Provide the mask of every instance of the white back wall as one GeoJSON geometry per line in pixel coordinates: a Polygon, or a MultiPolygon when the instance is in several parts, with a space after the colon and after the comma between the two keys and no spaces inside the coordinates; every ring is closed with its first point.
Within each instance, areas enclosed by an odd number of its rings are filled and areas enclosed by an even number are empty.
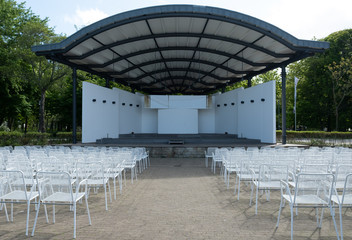
{"type": "Polygon", "coordinates": [[[237,134],[238,118],[238,92],[244,90],[241,88],[235,90],[220,94],[214,95],[215,99],[215,133],[222,134],[226,132],[230,134],[237,134]]]}
{"type": "Polygon", "coordinates": [[[98,139],[109,137],[114,138],[119,138],[119,119],[118,115],[119,111],[119,102],[118,97],[114,91],[110,89],[98,86],[94,84],[87,82],[83,82],[82,103],[82,142],[85,143],[94,142],[98,139]],[[95,102],[92,100],[95,99],[95,102]]]}
{"type": "Polygon", "coordinates": [[[215,98],[213,96],[212,101],[208,109],[199,109],[198,112],[198,129],[199,133],[215,133],[215,110],[214,106],[215,102],[215,98]]]}
{"type": "Polygon", "coordinates": [[[198,109],[158,109],[158,133],[161,134],[198,134],[198,109]]]}
{"type": "Polygon", "coordinates": [[[158,111],[157,109],[143,108],[142,109],[142,115],[141,124],[142,124],[141,128],[142,133],[158,133],[158,111]]]}
{"type": "Polygon", "coordinates": [[[173,95],[169,96],[169,108],[171,109],[175,108],[184,109],[206,109],[206,103],[207,99],[206,96],[188,96],[176,95],[173,95]]]}
{"type": "Polygon", "coordinates": [[[132,132],[137,133],[141,133],[142,125],[141,123],[142,119],[142,98],[140,94],[134,94],[120,89],[114,88],[114,90],[119,97],[119,126],[120,134],[129,134],[132,132]]]}
{"type": "Polygon", "coordinates": [[[243,90],[238,92],[238,99],[239,103],[238,108],[238,136],[247,138],[252,139],[259,139],[265,143],[276,143],[276,136],[275,132],[276,128],[276,107],[275,109],[276,98],[275,81],[265,83],[249,88],[243,90]]]}

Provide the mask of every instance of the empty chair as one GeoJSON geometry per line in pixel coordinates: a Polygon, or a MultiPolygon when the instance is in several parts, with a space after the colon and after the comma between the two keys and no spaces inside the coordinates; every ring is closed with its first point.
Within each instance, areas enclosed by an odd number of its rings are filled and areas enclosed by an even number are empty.
{"type": "Polygon", "coordinates": [[[208,147],[206,151],[204,152],[205,154],[205,166],[208,167],[209,158],[212,158],[213,154],[213,152],[214,154],[217,148],[215,147],[208,147]]]}
{"type": "Polygon", "coordinates": [[[342,194],[337,194],[339,193],[335,192],[335,196],[334,194],[331,199],[332,200],[334,204],[338,204],[339,210],[340,228],[340,232],[341,240],[343,240],[343,234],[342,215],[342,209],[343,207],[347,207],[351,208],[352,206],[352,173],[346,175],[344,185],[342,194]]]}
{"type": "MultiPolygon", "coordinates": [[[[133,181],[134,177],[135,177],[137,181],[137,175],[136,160],[133,155],[131,151],[121,151],[123,152],[118,152],[118,156],[123,162],[124,163],[120,166],[126,170],[130,170],[131,172],[131,181],[133,185],[133,181]]],[[[126,184],[126,181],[125,182],[126,184]]]]}
{"type": "Polygon", "coordinates": [[[120,188],[120,194],[122,191],[122,175],[124,171],[123,164],[124,164],[124,160],[120,161],[120,159],[114,156],[106,156],[104,161],[105,165],[109,170],[110,171],[106,172],[111,179],[112,177],[114,188],[114,198],[116,201],[116,179],[118,180],[120,188]]]}
{"type": "Polygon", "coordinates": [[[11,221],[13,221],[13,204],[27,204],[26,232],[27,236],[28,234],[29,214],[30,210],[30,203],[38,197],[39,193],[34,189],[35,184],[32,183],[29,192],[25,181],[23,172],[16,170],[0,170],[0,203],[4,208],[5,213],[7,221],[9,221],[7,212],[6,203],[11,203],[11,221]]]}
{"type": "MultiPolygon", "coordinates": [[[[74,214],[74,229],[73,238],[76,238],[76,214],[77,202],[81,200],[84,196],[89,221],[89,225],[91,225],[91,221],[87,198],[87,179],[83,179],[82,181],[78,182],[75,188],[76,189],[75,193],[73,190],[72,181],[70,174],[66,172],[43,172],[39,171],[37,174],[37,183],[39,187],[40,201],[37,209],[36,216],[32,232],[32,236],[34,236],[35,229],[41,204],[43,204],[46,210],[46,205],[53,205],[53,223],[55,223],[55,205],[68,205],[72,207],[74,214]],[[80,191],[81,187],[84,187],[84,191],[80,191]]],[[[48,223],[47,214],[46,219],[48,223]]]]}
{"type": "Polygon", "coordinates": [[[110,198],[110,202],[112,202],[111,190],[110,189],[109,179],[110,175],[107,169],[103,168],[105,167],[103,163],[101,162],[78,162],[77,164],[76,171],[76,175],[77,179],[87,179],[87,185],[89,189],[93,189],[96,193],[100,186],[104,188],[105,200],[105,206],[106,210],[108,210],[107,199],[107,189],[108,187],[110,198]]]}
{"type": "Polygon", "coordinates": [[[289,204],[291,216],[291,239],[293,239],[293,208],[306,208],[310,207],[316,209],[317,227],[321,228],[323,213],[324,208],[329,208],[331,213],[338,240],[339,238],[339,234],[336,225],[334,214],[331,203],[331,199],[333,191],[335,175],[327,173],[323,174],[311,173],[301,173],[297,175],[294,188],[291,190],[289,184],[285,181],[281,181],[281,199],[277,223],[276,227],[278,227],[281,213],[282,209],[286,200],[289,204]],[[321,208],[321,214],[320,219],[318,209],[321,208]]]}
{"type": "Polygon", "coordinates": [[[259,166],[259,173],[257,178],[254,176],[256,176],[255,172],[252,172],[253,176],[251,184],[251,190],[250,205],[251,205],[254,188],[255,186],[256,190],[256,199],[255,214],[257,214],[259,191],[260,190],[265,190],[265,191],[267,195],[267,200],[269,200],[270,196],[270,190],[280,190],[281,188],[281,179],[288,183],[288,165],[263,164],[259,166]]]}
{"type": "Polygon", "coordinates": [[[212,156],[212,168],[214,175],[216,172],[216,165],[218,164],[222,164],[223,160],[223,155],[219,152],[214,153],[213,151],[212,156]]]}

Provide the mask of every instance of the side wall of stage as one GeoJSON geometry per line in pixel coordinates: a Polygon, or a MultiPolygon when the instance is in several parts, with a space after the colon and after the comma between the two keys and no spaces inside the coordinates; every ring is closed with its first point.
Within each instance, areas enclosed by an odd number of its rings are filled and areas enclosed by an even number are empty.
{"type": "Polygon", "coordinates": [[[146,105],[144,95],[131,93],[118,89],[110,89],[83,82],[82,131],[82,143],[94,142],[98,139],[109,137],[118,138],[119,134],[142,133],[173,134],[196,134],[201,133],[236,134],[241,138],[258,139],[265,143],[276,143],[275,127],[276,123],[275,100],[275,81],[273,81],[245,89],[241,88],[221,94],[215,94],[208,98],[204,96],[150,96],[150,102],[146,105]]]}

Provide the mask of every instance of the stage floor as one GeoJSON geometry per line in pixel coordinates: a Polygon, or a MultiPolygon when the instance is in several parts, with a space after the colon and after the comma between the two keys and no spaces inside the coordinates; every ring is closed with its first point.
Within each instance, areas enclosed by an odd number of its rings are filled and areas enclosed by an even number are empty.
{"type": "Polygon", "coordinates": [[[238,138],[237,135],[231,134],[120,134],[119,138],[104,138],[97,140],[96,144],[108,145],[135,146],[143,146],[148,147],[165,146],[169,147],[174,146],[180,147],[183,146],[187,147],[196,146],[208,147],[212,146],[221,147],[251,146],[265,146],[271,144],[261,143],[259,140],[253,139],[238,138]]]}

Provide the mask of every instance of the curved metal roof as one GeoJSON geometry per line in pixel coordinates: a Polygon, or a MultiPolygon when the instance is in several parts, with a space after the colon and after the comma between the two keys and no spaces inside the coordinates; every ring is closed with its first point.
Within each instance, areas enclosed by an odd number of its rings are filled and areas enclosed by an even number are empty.
{"type": "Polygon", "coordinates": [[[236,12],[218,8],[188,5],[165,5],[140,9],[118,14],[104,19],[82,29],[61,42],[54,44],[35,46],[31,49],[36,54],[126,85],[149,94],[208,94],[224,87],[276,68],[304,58],[318,52],[322,52],[329,47],[329,43],[323,42],[300,40],[270,24],[250,16],[236,12]]]}

